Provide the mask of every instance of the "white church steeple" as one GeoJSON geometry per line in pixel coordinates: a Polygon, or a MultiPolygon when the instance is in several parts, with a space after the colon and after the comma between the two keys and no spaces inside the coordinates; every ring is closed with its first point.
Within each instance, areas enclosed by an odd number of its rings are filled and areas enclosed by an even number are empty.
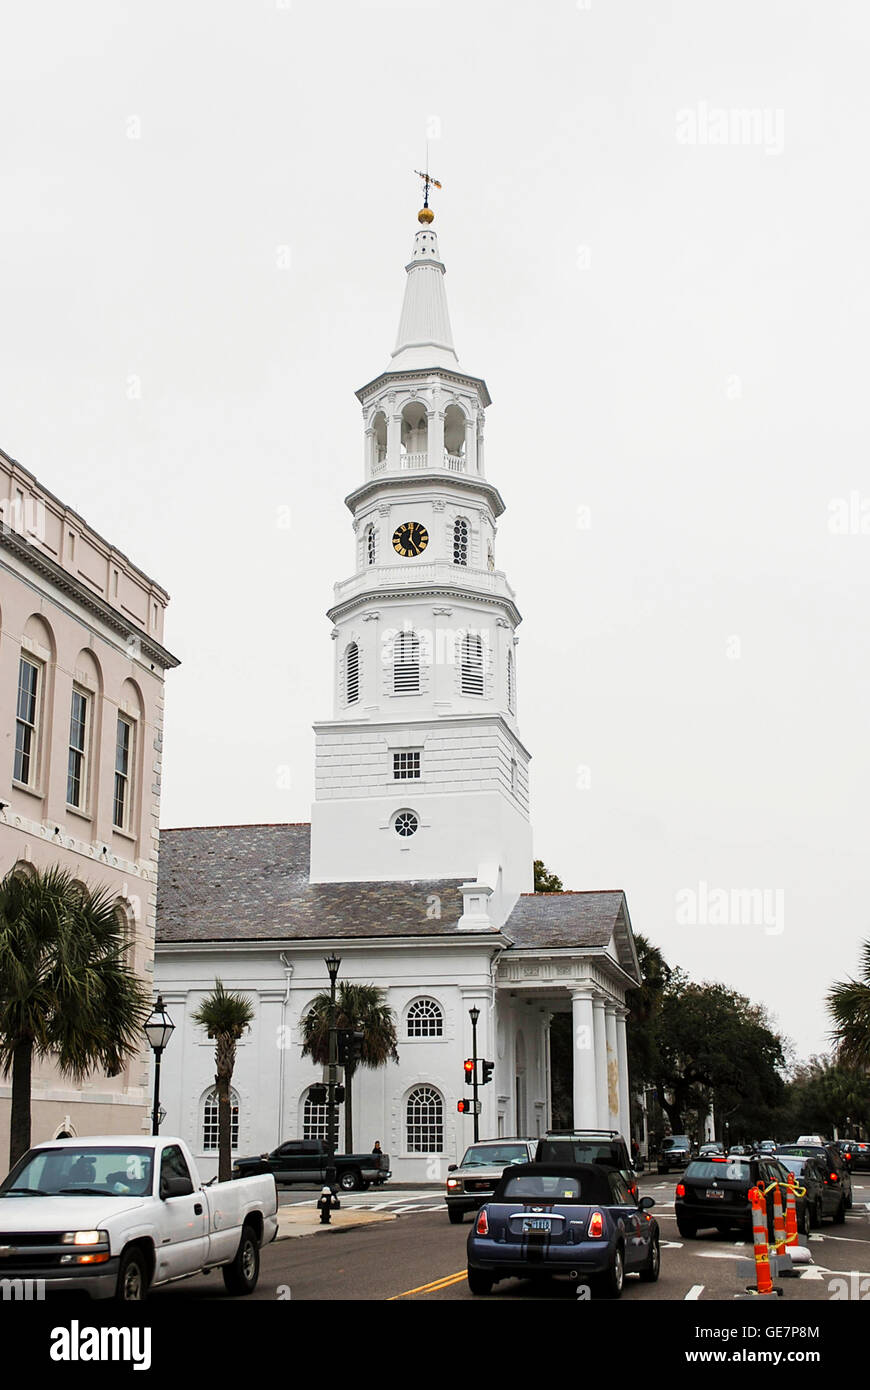
{"type": "Polygon", "coordinates": [[[440,253],[427,198],[407,275],[397,343],[388,369],[356,392],[364,413],[364,480],[346,498],[356,536],[353,574],[337,584],[329,615],[336,652],[333,719],[317,723],[316,800],[312,810],[311,873],[312,882],[458,878],[469,881],[463,925],[472,930],[499,926],[518,895],[532,887],[532,852],[528,810],[528,752],[520,741],[517,719],[516,629],[521,621],[513,591],[496,561],[497,524],[505,504],[484,473],[483,421],[490,399],[485,382],[460,370],[451,332],[440,253]]]}

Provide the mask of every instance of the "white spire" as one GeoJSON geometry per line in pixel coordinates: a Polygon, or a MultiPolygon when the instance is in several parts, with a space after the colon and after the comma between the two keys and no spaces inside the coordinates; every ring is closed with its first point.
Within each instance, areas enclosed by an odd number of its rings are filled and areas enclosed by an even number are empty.
{"type": "Polygon", "coordinates": [[[431,211],[427,208],[428,217],[416,235],[411,259],[406,266],[408,276],[396,344],[388,370],[393,371],[437,367],[455,369],[458,361],[453,343],[443,279],[445,268],[440,258],[437,237],[431,226],[431,211]]]}

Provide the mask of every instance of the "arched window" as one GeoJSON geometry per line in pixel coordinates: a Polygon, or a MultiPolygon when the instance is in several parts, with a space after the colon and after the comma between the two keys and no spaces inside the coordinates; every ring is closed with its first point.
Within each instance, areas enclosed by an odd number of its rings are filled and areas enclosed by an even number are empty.
{"type": "MultiPolygon", "coordinates": [[[[217,1151],[218,1147],[219,1119],[218,1121],[219,1104],[217,1088],[215,1087],[207,1092],[203,1100],[202,1119],[202,1151],[217,1151]]],[[[231,1149],[237,1150],[239,1139],[239,1098],[234,1089],[230,1087],[231,1131],[231,1149]]]]}
{"type": "Polygon", "coordinates": [[[359,650],[356,642],[351,642],[346,650],[345,661],[345,679],[346,699],[347,703],[355,703],[359,697],[359,650]]]}
{"type": "Polygon", "coordinates": [[[407,1034],[409,1038],[432,1037],[443,1037],[443,1013],[440,1007],[433,999],[422,998],[414,1001],[408,1009],[407,1018],[407,1034]]]}
{"type": "Polygon", "coordinates": [[[377,538],[375,528],[373,524],[369,524],[366,529],[365,534],[365,552],[367,565],[375,565],[377,556],[377,538]]]}
{"type": "Polygon", "coordinates": [[[396,634],[393,651],[393,693],[420,693],[420,643],[417,634],[412,631],[403,631],[396,634]]]}
{"type": "Polygon", "coordinates": [[[471,633],[466,633],[462,640],[461,671],[461,690],[463,694],[479,696],[484,695],[484,679],[483,646],[479,635],[471,633]]]}
{"type": "Polygon", "coordinates": [[[467,566],[468,560],[469,538],[468,523],[464,518],[459,518],[454,522],[453,539],[453,561],[455,565],[467,566]]]}
{"type": "Polygon", "coordinates": [[[515,691],[514,668],[514,661],[513,652],[509,650],[507,662],[507,703],[509,711],[513,712],[515,707],[515,691]]]}
{"type": "Polygon", "coordinates": [[[411,1153],[441,1153],[443,1149],[443,1102],[440,1093],[430,1086],[421,1086],[414,1089],[408,1097],[406,1110],[407,1149],[411,1153]]]}
{"type": "Polygon", "coordinates": [[[312,1104],[308,1094],[306,1094],[303,1115],[303,1128],[302,1139],[307,1140],[316,1140],[321,1139],[328,1142],[328,1104],[312,1104]]]}

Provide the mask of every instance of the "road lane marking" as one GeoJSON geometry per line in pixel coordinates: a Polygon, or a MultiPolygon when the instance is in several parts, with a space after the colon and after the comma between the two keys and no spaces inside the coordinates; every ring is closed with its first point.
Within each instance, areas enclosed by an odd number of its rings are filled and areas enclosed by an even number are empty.
{"type": "Polygon", "coordinates": [[[701,1285],[693,1285],[692,1287],[685,1296],[684,1301],[697,1301],[703,1291],[705,1286],[701,1285]]]}
{"type": "Polygon", "coordinates": [[[818,1238],[822,1239],[852,1243],[863,1243],[870,1244],[870,1240],[864,1238],[837,1236],[826,1233],[822,1236],[818,1238]]]}
{"type": "Polygon", "coordinates": [[[423,1292],[435,1291],[446,1288],[467,1278],[467,1271],[464,1269],[458,1272],[427,1284],[392,1296],[386,1301],[394,1301],[400,1298],[423,1292]]]}

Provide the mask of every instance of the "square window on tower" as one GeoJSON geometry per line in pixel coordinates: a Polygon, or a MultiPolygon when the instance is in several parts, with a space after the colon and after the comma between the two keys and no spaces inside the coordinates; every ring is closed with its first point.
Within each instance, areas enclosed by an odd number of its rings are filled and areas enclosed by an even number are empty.
{"type": "Polygon", "coordinates": [[[421,755],[419,751],[393,753],[393,776],[395,780],[402,780],[419,779],[421,775],[420,761],[421,755]]]}

